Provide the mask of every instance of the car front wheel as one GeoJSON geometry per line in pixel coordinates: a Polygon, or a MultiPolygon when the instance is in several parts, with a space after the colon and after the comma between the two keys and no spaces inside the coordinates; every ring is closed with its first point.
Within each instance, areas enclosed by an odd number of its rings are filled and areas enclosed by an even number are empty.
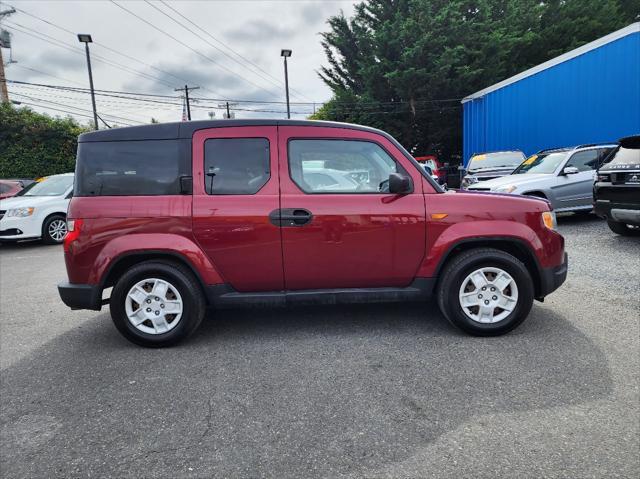
{"type": "Polygon", "coordinates": [[[451,261],[445,269],[437,293],[440,309],[450,322],[467,333],[480,336],[492,336],[504,334],[514,329],[526,319],[532,307],[534,292],[532,279],[525,265],[515,257],[505,252],[491,248],[479,248],[462,253],[451,261]]]}
{"type": "Polygon", "coordinates": [[[192,273],[185,267],[179,264],[161,261],[148,261],[134,266],[121,277],[113,288],[110,300],[110,311],[115,326],[127,339],[136,344],[148,347],[161,347],[174,345],[194,332],[202,321],[205,310],[205,300],[199,283],[192,273]]]}

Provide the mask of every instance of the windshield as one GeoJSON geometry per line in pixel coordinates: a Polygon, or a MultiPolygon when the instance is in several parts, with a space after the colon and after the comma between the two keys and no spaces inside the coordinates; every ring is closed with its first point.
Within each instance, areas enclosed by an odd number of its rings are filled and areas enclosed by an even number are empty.
{"type": "Polygon", "coordinates": [[[23,196],[59,196],[64,194],[73,184],[74,177],[70,175],[71,176],[57,176],[48,178],[39,183],[35,183],[29,190],[25,192],[23,196]]]}
{"type": "Polygon", "coordinates": [[[480,154],[472,156],[469,163],[468,168],[469,170],[473,170],[489,168],[508,167],[515,167],[521,163],[525,158],[523,153],[519,151],[515,151],[513,152],[499,152],[480,154]]]}
{"type": "Polygon", "coordinates": [[[512,174],[526,174],[530,173],[535,174],[550,174],[554,173],[558,166],[566,157],[566,152],[556,152],[537,155],[533,155],[524,161],[512,174]]]}

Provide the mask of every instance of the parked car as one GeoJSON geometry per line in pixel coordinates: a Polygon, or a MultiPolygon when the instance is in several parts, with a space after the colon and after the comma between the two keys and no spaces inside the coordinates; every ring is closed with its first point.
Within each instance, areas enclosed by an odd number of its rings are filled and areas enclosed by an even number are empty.
{"type": "Polygon", "coordinates": [[[18,193],[23,189],[23,185],[19,181],[15,180],[0,180],[0,200],[14,196],[18,193]]]}
{"type": "Polygon", "coordinates": [[[605,164],[599,169],[593,191],[596,214],[606,219],[609,227],[612,231],[621,235],[640,236],[640,135],[637,135],[621,139],[618,146],[605,160],[605,164]]]}
{"type": "Polygon", "coordinates": [[[415,157],[416,161],[425,167],[429,168],[431,172],[431,176],[441,185],[445,185],[447,182],[447,177],[446,170],[443,164],[438,159],[437,155],[427,155],[423,156],[415,157]]]}
{"type": "Polygon", "coordinates": [[[400,144],[382,130],[330,122],[271,120],[199,121],[86,132],[79,137],[74,196],[70,201],[64,251],[69,281],[57,286],[63,302],[71,308],[99,310],[108,301],[115,326],[129,341],[146,346],[163,346],[176,343],[198,328],[207,306],[218,308],[243,305],[281,305],[299,302],[321,303],[424,300],[434,296],[447,319],[460,328],[474,335],[499,335],[514,329],[528,316],[534,298],[540,300],[560,286],[568,273],[563,237],[555,230],[555,217],[545,200],[463,192],[445,192],[400,144]],[[312,178],[323,170],[359,173],[355,181],[328,191],[312,178]],[[109,301],[102,300],[104,290],[112,287],[109,301]]]}
{"type": "Polygon", "coordinates": [[[592,190],[596,171],[606,156],[617,145],[611,144],[603,145],[584,145],[572,148],[567,148],[544,150],[530,157],[523,162],[509,175],[469,186],[469,190],[478,191],[487,191],[541,197],[549,201],[556,212],[575,212],[590,213],[593,209],[592,190]]]}
{"type": "Polygon", "coordinates": [[[464,190],[473,184],[509,175],[519,165],[527,158],[522,151],[516,150],[514,151],[496,151],[472,155],[466,168],[463,172],[463,177],[461,181],[461,186],[464,190]]]}
{"type": "Polygon", "coordinates": [[[43,242],[50,244],[61,243],[66,233],[66,217],[67,207],[72,194],[74,177],[73,173],[50,176],[41,182],[30,185],[25,193],[17,197],[0,200],[0,241],[12,241],[42,238],[43,242]]]}

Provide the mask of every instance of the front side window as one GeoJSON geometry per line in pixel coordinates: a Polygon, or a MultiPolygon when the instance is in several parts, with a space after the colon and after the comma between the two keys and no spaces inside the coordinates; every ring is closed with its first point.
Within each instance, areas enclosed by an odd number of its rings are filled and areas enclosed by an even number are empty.
{"type": "Polygon", "coordinates": [[[151,195],[180,195],[180,176],[190,174],[187,163],[180,150],[180,146],[177,140],[142,140],[140,141],[124,141],[79,143],[76,173],[77,180],[74,195],[79,196],[128,196],[151,195]]]}
{"type": "Polygon", "coordinates": [[[40,182],[35,184],[28,191],[24,193],[24,196],[58,196],[62,195],[73,185],[74,177],[70,175],[68,176],[51,176],[40,182]]]}
{"type": "Polygon", "coordinates": [[[595,150],[590,150],[578,152],[573,155],[568,162],[566,166],[570,166],[575,167],[580,171],[585,171],[596,170],[598,166],[599,156],[598,151],[594,149],[595,150]]]}
{"type": "Polygon", "coordinates": [[[225,139],[209,139],[204,142],[204,167],[206,192],[211,195],[248,195],[257,193],[267,182],[270,176],[270,165],[269,142],[266,138],[229,138],[225,139]]]}
{"type": "Polygon", "coordinates": [[[369,141],[321,139],[291,139],[288,146],[289,166],[291,178],[301,190],[307,193],[388,193],[388,176],[392,173],[401,173],[406,175],[406,171],[383,149],[378,145],[369,141]]]}

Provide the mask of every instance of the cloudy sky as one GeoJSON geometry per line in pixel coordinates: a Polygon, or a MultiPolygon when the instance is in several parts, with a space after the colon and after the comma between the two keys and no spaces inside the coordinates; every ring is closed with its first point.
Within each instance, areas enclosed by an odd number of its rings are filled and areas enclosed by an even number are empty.
{"type": "MultiPolygon", "coordinates": [[[[323,102],[330,98],[330,91],[317,76],[317,70],[326,60],[320,44],[319,32],[326,31],[326,19],[342,10],[348,15],[352,14],[354,1],[300,0],[163,0],[137,1],[117,0],[53,1],[0,0],[0,11],[14,6],[18,12],[4,19],[1,26],[12,32],[12,62],[5,69],[8,80],[88,89],[88,79],[84,52],[74,33],[91,33],[94,42],[91,47],[95,89],[150,94],[145,102],[135,100],[138,96],[105,92],[97,97],[98,111],[107,122],[119,124],[140,122],[149,123],[151,116],[161,121],[178,121],[182,115],[181,101],[174,88],[187,84],[201,88],[190,93],[196,100],[192,105],[192,118],[206,119],[211,111],[220,119],[222,112],[216,107],[225,100],[260,101],[265,103],[240,102],[235,108],[236,117],[283,117],[284,105],[284,99],[282,47],[294,50],[289,62],[289,74],[293,117],[303,117],[314,109],[311,102],[323,102]]],[[[53,109],[73,111],[79,120],[88,121],[83,115],[91,115],[90,96],[82,92],[11,83],[9,89],[11,99],[52,115],[66,115],[53,109]]],[[[5,64],[9,61],[9,49],[3,51],[5,64]]]]}

